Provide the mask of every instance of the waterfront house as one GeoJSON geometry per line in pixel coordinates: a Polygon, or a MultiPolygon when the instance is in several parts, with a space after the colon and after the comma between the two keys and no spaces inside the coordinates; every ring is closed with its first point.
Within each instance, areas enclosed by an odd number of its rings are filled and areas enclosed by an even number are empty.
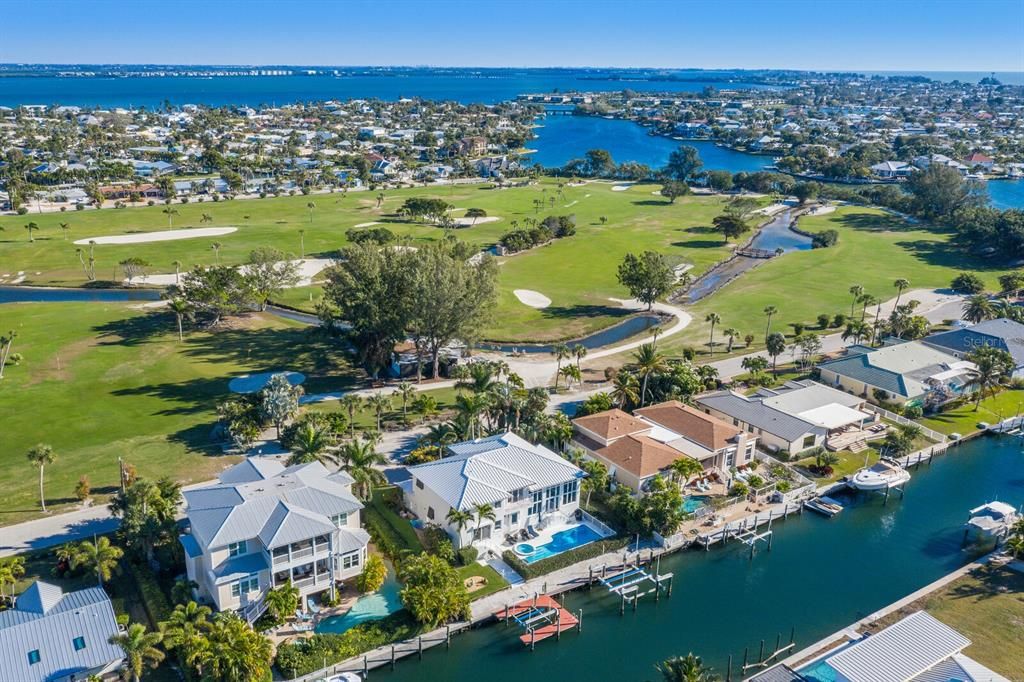
{"type": "Polygon", "coordinates": [[[1024,377],[1024,324],[1003,318],[981,322],[972,326],[957,328],[949,331],[933,334],[922,339],[922,343],[948,353],[957,358],[963,358],[972,351],[984,347],[991,347],[1003,350],[1009,353],[1013,359],[1014,369],[1012,377],[1024,377]]]}
{"type": "Polygon", "coordinates": [[[443,459],[408,468],[411,478],[407,490],[407,506],[425,523],[438,525],[448,533],[457,548],[473,545],[483,549],[500,545],[504,537],[555,520],[564,522],[573,517],[578,509],[579,482],[585,476],[578,467],[545,447],[532,444],[510,432],[452,445],[443,459]],[[490,505],[495,515],[493,520],[480,518],[462,526],[449,520],[452,509],[473,514],[478,505],[490,505]]]}
{"type": "Polygon", "coordinates": [[[718,418],[676,401],[670,401],[635,410],[633,415],[614,409],[574,419],[574,433],[571,444],[581,449],[587,457],[604,463],[616,483],[627,486],[635,493],[643,492],[655,476],[666,475],[675,461],[686,456],[699,461],[706,472],[718,474],[723,481],[728,478],[728,470],[748,463],[753,458],[757,437],[718,418]]]}
{"type": "Polygon", "coordinates": [[[917,341],[908,341],[878,348],[863,346],[851,346],[843,357],[819,365],[821,382],[877,402],[890,402],[902,405],[934,406],[943,404],[969,391],[969,381],[975,366],[950,354],[917,341]]]}
{"type": "Polygon", "coordinates": [[[824,446],[843,439],[847,431],[860,431],[866,422],[873,422],[876,417],[865,411],[865,398],[846,393],[810,380],[786,382],[781,388],[762,388],[750,396],[732,390],[723,390],[698,397],[694,400],[702,410],[758,437],[761,447],[773,452],[785,452],[791,456],[813,447],[824,446]]]}
{"type": "Polygon", "coordinates": [[[318,462],[285,467],[276,461],[249,458],[221,473],[217,484],[183,492],[190,531],[179,538],[185,550],[187,577],[197,583],[198,597],[221,610],[240,610],[251,623],[263,610],[262,599],[268,590],[290,581],[304,597],[332,590],[336,584],[359,574],[365,561],[369,534],[359,526],[361,504],[351,493],[352,478],[344,472],[330,472],[318,462]]]}
{"type": "Polygon", "coordinates": [[[904,162],[896,161],[885,161],[873,165],[869,168],[875,176],[882,179],[896,179],[908,177],[916,168],[912,165],[904,162]]]}
{"type": "Polygon", "coordinates": [[[18,597],[14,608],[0,612],[0,680],[15,682],[83,682],[92,675],[108,680],[122,668],[123,652],[118,646],[109,643],[109,638],[120,633],[110,599],[102,588],[96,587],[65,593],[56,585],[37,580],[18,597]]]}
{"type": "Polygon", "coordinates": [[[995,161],[990,157],[979,152],[975,152],[964,158],[963,163],[970,169],[980,168],[986,171],[991,171],[995,161]]]}
{"type": "Polygon", "coordinates": [[[918,611],[874,634],[863,636],[852,643],[834,648],[826,654],[794,671],[786,666],[776,666],[749,678],[748,682],[776,682],[780,680],[833,680],[840,682],[1009,682],[1009,680],[962,653],[971,643],[970,639],[923,611],[918,611]],[[796,672],[795,677],[784,676],[796,672]]]}

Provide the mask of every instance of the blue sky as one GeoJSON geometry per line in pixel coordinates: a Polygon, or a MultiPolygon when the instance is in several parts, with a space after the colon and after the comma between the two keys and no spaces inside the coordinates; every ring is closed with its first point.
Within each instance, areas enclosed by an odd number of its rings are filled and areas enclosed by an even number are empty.
{"type": "Polygon", "coordinates": [[[760,2],[737,0],[501,0],[378,0],[374,1],[238,0],[0,0],[0,62],[97,63],[552,66],[651,66],[717,68],[774,68],[871,70],[1024,71],[1024,0],[764,0],[760,2]]]}

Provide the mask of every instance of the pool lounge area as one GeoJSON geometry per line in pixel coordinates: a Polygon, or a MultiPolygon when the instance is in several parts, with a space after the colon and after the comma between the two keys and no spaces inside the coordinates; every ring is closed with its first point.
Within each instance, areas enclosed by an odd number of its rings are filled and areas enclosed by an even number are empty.
{"type": "Polygon", "coordinates": [[[528,564],[560,554],[608,537],[610,533],[585,521],[574,522],[565,524],[560,524],[541,530],[536,538],[516,543],[512,548],[513,552],[522,560],[528,564]]]}
{"type": "Polygon", "coordinates": [[[684,500],[681,507],[681,511],[686,514],[693,514],[698,510],[708,505],[711,498],[706,495],[688,495],[684,500]]]}

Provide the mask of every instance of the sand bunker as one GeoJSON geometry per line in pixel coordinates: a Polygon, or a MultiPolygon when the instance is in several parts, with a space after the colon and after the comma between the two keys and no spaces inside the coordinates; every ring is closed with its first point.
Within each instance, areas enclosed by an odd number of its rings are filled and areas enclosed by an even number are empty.
{"type": "Polygon", "coordinates": [[[611,188],[611,191],[618,192],[625,191],[629,190],[633,185],[616,185],[611,188]]]}
{"type": "Polygon", "coordinates": [[[373,221],[375,222],[368,222],[357,224],[353,227],[358,228],[364,228],[378,225],[383,223],[373,221]]]}
{"type": "Polygon", "coordinates": [[[475,218],[468,218],[464,217],[455,219],[455,226],[464,227],[488,223],[497,221],[501,219],[499,216],[487,216],[474,219],[475,218]]]}
{"type": "Polygon", "coordinates": [[[76,240],[73,244],[84,245],[94,242],[98,244],[128,244],[167,241],[203,237],[221,236],[237,231],[237,227],[210,227],[160,231],[134,234],[97,237],[76,240]]]}
{"type": "Polygon", "coordinates": [[[530,307],[541,309],[550,306],[552,302],[549,298],[538,292],[530,290],[519,289],[512,291],[520,302],[530,307]]]}
{"type": "Polygon", "coordinates": [[[271,377],[277,374],[284,374],[291,385],[295,386],[301,384],[305,379],[305,375],[301,373],[292,371],[279,371],[277,372],[266,372],[240,376],[233,379],[229,382],[229,388],[233,393],[247,394],[254,393],[262,390],[269,381],[271,377]]]}
{"type": "MultiPolygon", "coordinates": [[[[336,261],[332,259],[308,258],[298,260],[299,268],[298,272],[299,280],[294,286],[309,286],[317,275],[336,261]]],[[[170,286],[178,284],[178,276],[172,274],[147,274],[136,279],[145,284],[152,285],[170,286]]],[[[239,267],[244,274],[245,265],[239,267]]],[[[187,274],[182,271],[181,276],[187,274]]]]}

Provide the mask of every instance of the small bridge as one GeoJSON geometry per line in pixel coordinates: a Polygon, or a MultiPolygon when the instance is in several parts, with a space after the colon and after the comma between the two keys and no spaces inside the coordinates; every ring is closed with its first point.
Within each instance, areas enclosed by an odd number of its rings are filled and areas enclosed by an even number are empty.
{"type": "Polygon", "coordinates": [[[777,252],[765,249],[747,248],[740,248],[735,250],[734,254],[741,256],[758,259],[769,259],[776,256],[777,252]]]}

